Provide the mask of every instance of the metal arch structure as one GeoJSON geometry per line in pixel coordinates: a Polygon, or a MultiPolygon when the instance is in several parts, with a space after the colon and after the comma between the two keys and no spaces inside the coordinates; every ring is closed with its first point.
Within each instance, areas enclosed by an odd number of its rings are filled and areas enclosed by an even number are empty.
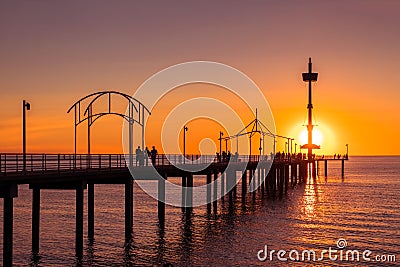
{"type": "MultiPolygon", "coordinates": [[[[132,168],[133,164],[133,124],[136,123],[142,128],[142,147],[144,147],[144,141],[145,127],[144,123],[145,113],[151,116],[151,113],[147,107],[143,105],[143,103],[127,94],[116,91],[102,91],[100,92],[92,93],[78,100],[68,109],[67,114],[74,110],[74,156],[77,152],[77,126],[86,121],[87,121],[88,129],[87,150],[89,155],[91,154],[90,139],[90,129],[94,122],[105,115],[116,115],[121,117],[126,120],[129,124],[129,164],[132,168]],[[128,102],[128,114],[123,114],[112,110],[112,95],[121,96],[128,102]],[[95,113],[93,114],[93,104],[102,97],[108,97],[108,105],[106,111],[95,113]],[[85,101],[89,101],[86,107],[84,104],[85,101]]],[[[90,166],[90,160],[89,162],[89,168],[90,166]]]]}
{"type": "Polygon", "coordinates": [[[232,139],[236,139],[236,149],[238,153],[238,143],[239,137],[244,136],[248,136],[250,143],[249,149],[250,148],[249,154],[251,157],[252,153],[251,148],[252,138],[256,133],[260,134],[260,146],[259,148],[261,156],[264,152],[265,140],[264,136],[272,137],[274,138],[273,153],[274,155],[276,152],[276,138],[281,138],[293,141],[295,139],[288,137],[272,133],[258,118],[258,113],[256,108],[256,116],[254,120],[253,120],[240,131],[236,134],[231,136],[223,137],[222,136],[218,139],[221,143],[223,139],[227,143],[227,141],[232,139]]]}

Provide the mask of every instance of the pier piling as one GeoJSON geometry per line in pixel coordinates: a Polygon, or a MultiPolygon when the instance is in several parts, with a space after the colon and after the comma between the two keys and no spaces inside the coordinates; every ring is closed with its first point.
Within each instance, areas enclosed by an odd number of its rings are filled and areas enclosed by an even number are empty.
{"type": "Polygon", "coordinates": [[[206,188],[207,191],[206,191],[207,213],[211,213],[211,183],[212,175],[211,173],[207,173],[206,180],[207,187],[206,188]]]}
{"type": "Polygon", "coordinates": [[[83,205],[84,199],[83,201],[84,193],[84,189],[81,187],[76,189],[76,234],[75,243],[76,256],[77,258],[81,258],[83,254],[83,205]]]}
{"type": "Polygon", "coordinates": [[[32,252],[34,255],[39,253],[40,232],[40,188],[39,188],[34,187],[32,191],[32,252]]]}
{"type": "Polygon", "coordinates": [[[89,239],[93,239],[94,237],[94,184],[92,183],[88,183],[88,192],[87,190],[88,196],[88,237],[89,239]]]}
{"type": "Polygon", "coordinates": [[[241,191],[242,197],[242,202],[245,203],[247,187],[247,170],[244,170],[242,174],[242,182],[241,180],[242,184],[242,193],[241,191]]]}
{"type": "Polygon", "coordinates": [[[13,198],[18,196],[18,188],[16,184],[11,185],[0,186],[0,197],[2,197],[4,201],[3,210],[3,216],[4,214],[3,221],[3,267],[12,267],[13,249],[13,198]]]}
{"type": "Polygon", "coordinates": [[[158,182],[158,217],[160,226],[164,227],[165,217],[165,180],[167,180],[167,176],[168,175],[164,174],[164,177],[159,179],[158,182]]]}
{"type": "MultiPolygon", "coordinates": [[[[219,171],[215,171],[214,174],[214,184],[213,201],[213,211],[215,215],[217,212],[217,194],[218,190],[217,186],[218,172],[219,171]]],[[[227,175],[227,180],[229,180],[229,178],[227,175]]]]}
{"type": "Polygon", "coordinates": [[[133,218],[133,181],[131,178],[129,181],[125,183],[125,237],[126,241],[130,240],[132,236],[133,218]]]}

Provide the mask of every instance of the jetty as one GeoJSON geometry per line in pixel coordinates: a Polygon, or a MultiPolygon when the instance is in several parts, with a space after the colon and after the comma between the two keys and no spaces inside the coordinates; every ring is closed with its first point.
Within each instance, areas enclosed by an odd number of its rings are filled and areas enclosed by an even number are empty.
{"type": "MultiPolygon", "coordinates": [[[[257,113],[255,119],[248,125],[253,125],[250,130],[241,131],[237,135],[224,137],[221,131],[218,139],[220,143],[219,155],[187,155],[185,150],[183,154],[171,155],[160,154],[142,164],[133,152],[132,129],[134,122],[142,128],[142,148],[144,148],[144,118],[151,113],[140,101],[120,92],[112,91],[104,91],[91,94],[82,98],[72,105],[68,112],[74,114],[74,154],[38,154],[26,153],[26,111],[32,107],[27,101],[23,100],[23,153],[0,153],[0,197],[4,199],[3,256],[3,266],[12,266],[13,244],[13,201],[18,195],[18,185],[27,184],[32,192],[32,216],[31,239],[33,255],[39,255],[40,229],[40,207],[47,204],[41,202],[41,191],[46,190],[75,190],[75,251],[77,258],[81,258],[83,253],[84,228],[84,198],[87,197],[87,231],[89,240],[94,238],[95,212],[94,189],[97,184],[124,184],[125,222],[125,239],[128,243],[132,237],[133,221],[133,183],[140,180],[149,180],[157,183],[158,204],[158,219],[160,227],[164,227],[165,217],[166,181],[171,177],[178,177],[182,186],[181,197],[182,212],[190,216],[193,210],[193,179],[202,179],[207,186],[205,199],[207,212],[217,213],[218,193],[229,201],[229,207],[235,204],[238,184],[241,184],[242,202],[250,194],[254,199],[257,194],[272,196],[283,196],[288,189],[306,181],[310,177],[317,177],[316,164],[322,161],[325,163],[325,177],[329,160],[342,160],[342,176],[344,176],[344,162],[348,157],[343,158],[315,156],[311,150],[319,148],[312,144],[312,121],[309,120],[309,143],[303,146],[308,150],[308,154],[292,153],[289,143],[295,139],[272,133],[258,120],[257,113]],[[90,141],[93,122],[106,115],[117,115],[128,122],[129,136],[129,154],[92,154],[90,141]],[[237,155],[229,160],[222,159],[222,142],[232,138],[247,135],[251,138],[256,133],[272,137],[288,139],[287,154],[272,153],[265,156],[260,140],[259,154],[237,155]],[[82,124],[87,125],[87,154],[77,154],[77,128],[82,124]],[[116,96],[127,102],[128,114],[118,113],[112,109],[111,103],[116,96]],[[107,110],[95,113],[92,106],[101,98],[109,99],[107,110]],[[131,170],[135,170],[135,175],[131,175],[131,170]],[[89,105],[84,105],[84,101],[88,101],[89,105]],[[221,179],[220,183],[212,182],[221,179]],[[151,170],[157,171],[151,175],[151,170]],[[258,188],[250,191],[249,188],[258,188]]],[[[318,76],[311,71],[311,58],[309,64],[309,73],[303,76],[304,81],[310,82],[309,92],[311,96],[311,84],[318,76]]],[[[308,107],[310,119],[312,107],[310,95],[308,107]]]]}

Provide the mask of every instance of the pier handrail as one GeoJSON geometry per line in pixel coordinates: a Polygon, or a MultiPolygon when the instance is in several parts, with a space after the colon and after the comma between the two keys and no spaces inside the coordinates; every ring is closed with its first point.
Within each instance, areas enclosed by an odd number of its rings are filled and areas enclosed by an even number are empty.
{"type": "MultiPolygon", "coordinates": [[[[37,153],[32,153],[26,154],[26,170],[24,173],[23,164],[23,153],[2,153],[0,156],[0,176],[15,175],[24,175],[45,173],[50,172],[54,173],[79,172],[86,172],[94,170],[105,171],[111,171],[121,169],[126,169],[129,155],[121,154],[75,154],[37,153]]],[[[187,165],[219,163],[236,162],[254,162],[270,160],[270,156],[250,155],[231,155],[231,159],[225,158],[226,159],[217,158],[216,155],[209,155],[187,154],[184,162],[182,154],[158,154],[154,161],[154,166],[168,166],[172,165],[177,166],[185,164],[187,165]]],[[[151,157],[145,156],[142,162],[133,154],[133,161],[134,167],[147,166],[153,165],[151,157]]],[[[282,162],[289,161],[291,158],[275,158],[275,161],[282,162]]]]}

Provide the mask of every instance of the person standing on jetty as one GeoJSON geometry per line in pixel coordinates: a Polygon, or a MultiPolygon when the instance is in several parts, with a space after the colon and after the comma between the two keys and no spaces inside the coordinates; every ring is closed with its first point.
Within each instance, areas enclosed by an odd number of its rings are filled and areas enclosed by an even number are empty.
{"type": "Polygon", "coordinates": [[[147,146],[145,149],[145,151],[143,151],[144,156],[146,161],[146,166],[148,166],[148,160],[151,156],[151,153],[149,149],[148,148],[147,146]]]}
{"type": "Polygon", "coordinates": [[[155,147],[156,146],[152,146],[151,155],[152,165],[155,165],[156,159],[158,152],[155,147]]]}
{"type": "Polygon", "coordinates": [[[140,146],[139,145],[135,151],[136,157],[136,164],[137,166],[139,162],[140,165],[140,156],[142,153],[140,146]]]}

